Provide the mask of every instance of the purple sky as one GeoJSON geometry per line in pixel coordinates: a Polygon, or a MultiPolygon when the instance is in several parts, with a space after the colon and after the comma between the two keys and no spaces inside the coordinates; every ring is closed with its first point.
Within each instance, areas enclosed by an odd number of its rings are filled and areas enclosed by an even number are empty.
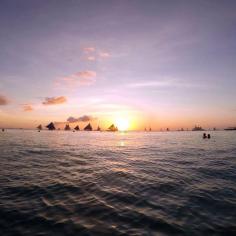
{"type": "Polygon", "coordinates": [[[64,122],[69,117],[80,117],[84,115],[90,115],[104,122],[117,116],[129,117],[134,122],[133,129],[151,125],[157,129],[168,126],[173,127],[190,127],[196,124],[211,127],[236,125],[236,1],[220,0],[203,1],[179,0],[160,1],[156,0],[119,0],[87,0],[81,1],[61,0],[0,0],[0,126],[15,127],[33,127],[39,123],[46,123],[50,120],[64,122]]]}

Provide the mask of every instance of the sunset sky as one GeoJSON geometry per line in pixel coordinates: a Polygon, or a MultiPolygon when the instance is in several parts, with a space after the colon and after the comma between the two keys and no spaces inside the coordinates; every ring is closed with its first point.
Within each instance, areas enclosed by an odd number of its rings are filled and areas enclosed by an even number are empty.
{"type": "Polygon", "coordinates": [[[191,128],[196,124],[205,128],[235,126],[236,122],[236,1],[206,0],[191,1],[171,0],[162,1],[154,0],[56,0],[0,0],[0,127],[33,128],[39,124],[46,125],[51,121],[60,122],[73,121],[72,127],[78,122],[83,128],[90,120],[95,127],[98,123],[104,128],[120,119],[128,120],[130,129],[143,129],[150,126],[157,130],[168,127],[172,129],[191,128]]]}

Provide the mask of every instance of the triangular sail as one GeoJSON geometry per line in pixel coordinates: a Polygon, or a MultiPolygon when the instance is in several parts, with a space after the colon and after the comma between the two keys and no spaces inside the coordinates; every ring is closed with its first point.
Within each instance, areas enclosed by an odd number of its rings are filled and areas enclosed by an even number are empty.
{"type": "Polygon", "coordinates": [[[38,130],[42,130],[42,126],[41,124],[38,126],[37,127],[38,130]]]}
{"type": "Polygon", "coordinates": [[[55,127],[53,122],[52,122],[46,126],[48,129],[49,130],[55,130],[55,127]]]}
{"type": "Polygon", "coordinates": [[[92,127],[90,123],[83,129],[86,131],[92,131],[92,127]]]}
{"type": "Polygon", "coordinates": [[[74,128],[74,130],[79,131],[80,129],[78,125],[74,128]]]}
{"type": "Polygon", "coordinates": [[[64,129],[65,130],[67,131],[72,129],[70,127],[69,125],[70,124],[67,124],[64,129]]]}
{"type": "Polygon", "coordinates": [[[112,132],[117,131],[118,131],[118,128],[114,126],[116,125],[112,124],[108,129],[108,131],[114,131],[112,132]]]}

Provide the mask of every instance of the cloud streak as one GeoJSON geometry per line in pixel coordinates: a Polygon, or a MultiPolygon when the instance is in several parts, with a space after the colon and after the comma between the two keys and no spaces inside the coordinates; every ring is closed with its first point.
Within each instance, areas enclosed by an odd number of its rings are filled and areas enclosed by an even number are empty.
{"type": "Polygon", "coordinates": [[[10,104],[9,103],[9,101],[5,96],[1,95],[0,96],[0,105],[2,106],[10,104]]]}
{"type": "Polygon", "coordinates": [[[87,47],[83,48],[83,51],[86,53],[90,53],[95,51],[95,48],[93,47],[87,47]]]}
{"type": "Polygon", "coordinates": [[[93,56],[88,56],[87,59],[89,61],[95,61],[96,58],[93,56]]]}
{"type": "Polygon", "coordinates": [[[26,112],[30,112],[34,110],[32,106],[33,105],[28,104],[24,104],[26,105],[23,105],[23,111],[26,112]]]}
{"type": "Polygon", "coordinates": [[[73,117],[72,116],[67,119],[67,122],[73,123],[78,122],[87,122],[91,121],[96,120],[96,118],[88,115],[84,115],[82,116],[77,118],[73,117]]]}
{"type": "Polygon", "coordinates": [[[131,88],[137,89],[146,88],[168,88],[172,87],[179,88],[196,88],[196,87],[200,88],[204,85],[188,82],[183,80],[175,79],[168,79],[164,80],[161,80],[157,81],[153,80],[147,81],[142,81],[140,82],[127,84],[126,87],[131,88]]]}
{"type": "Polygon", "coordinates": [[[67,98],[63,96],[58,96],[60,97],[49,97],[45,98],[45,100],[41,103],[44,105],[55,105],[62,104],[67,102],[67,98]]]}
{"type": "Polygon", "coordinates": [[[96,81],[97,74],[96,72],[91,70],[86,70],[88,71],[80,71],[76,73],[69,76],[63,78],[63,81],[70,85],[74,85],[79,84],[81,86],[87,86],[95,83],[96,81]]]}
{"type": "Polygon", "coordinates": [[[109,58],[111,56],[110,53],[106,52],[100,52],[99,55],[101,58],[109,58]]]}

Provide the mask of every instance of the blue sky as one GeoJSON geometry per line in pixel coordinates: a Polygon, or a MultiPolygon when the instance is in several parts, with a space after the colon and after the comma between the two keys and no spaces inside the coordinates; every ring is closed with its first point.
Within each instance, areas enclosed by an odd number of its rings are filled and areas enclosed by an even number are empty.
{"type": "Polygon", "coordinates": [[[115,114],[121,114],[137,121],[142,127],[135,126],[135,128],[142,128],[147,125],[151,125],[157,129],[168,126],[173,127],[192,126],[197,123],[207,126],[221,126],[236,125],[236,95],[235,91],[236,83],[236,1],[221,1],[159,1],[155,0],[115,1],[111,0],[91,1],[87,0],[81,1],[24,0],[20,1],[2,0],[0,6],[0,122],[5,126],[31,126],[51,120],[64,122],[69,116],[78,117],[85,115],[92,115],[104,120],[114,119],[115,114]],[[43,104],[47,98],[55,99],[55,103],[48,105],[43,104]],[[66,98],[62,102],[56,103],[58,97],[66,98]],[[141,121],[136,117],[142,117],[141,121]]]}

